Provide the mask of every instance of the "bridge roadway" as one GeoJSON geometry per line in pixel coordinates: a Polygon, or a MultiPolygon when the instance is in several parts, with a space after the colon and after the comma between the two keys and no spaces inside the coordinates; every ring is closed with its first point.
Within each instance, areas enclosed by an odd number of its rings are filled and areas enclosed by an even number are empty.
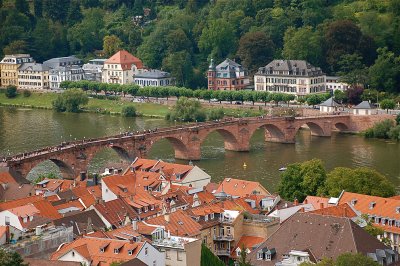
{"type": "Polygon", "coordinates": [[[86,172],[88,165],[97,152],[106,147],[111,147],[123,158],[131,160],[136,157],[146,157],[147,153],[155,142],[164,138],[170,141],[175,151],[175,158],[190,160],[201,160],[201,144],[211,132],[216,131],[220,133],[224,140],[225,149],[236,151],[249,151],[251,135],[259,128],[265,128],[265,141],[285,143],[294,143],[296,133],[303,125],[307,125],[314,136],[330,136],[333,130],[357,132],[366,129],[361,127],[355,116],[347,115],[333,115],[306,117],[276,117],[264,116],[252,118],[232,118],[209,122],[184,124],[172,127],[132,132],[126,132],[122,134],[93,139],[65,142],[58,145],[18,154],[0,159],[0,166],[5,167],[14,174],[24,177],[38,164],[49,159],[58,166],[65,177],[73,177],[82,172],[86,172]]]}

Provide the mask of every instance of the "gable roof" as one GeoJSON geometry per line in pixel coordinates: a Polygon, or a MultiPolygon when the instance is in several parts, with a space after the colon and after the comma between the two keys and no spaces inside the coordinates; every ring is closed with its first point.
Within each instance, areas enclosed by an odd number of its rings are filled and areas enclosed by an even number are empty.
{"type": "Polygon", "coordinates": [[[142,69],[143,65],[142,61],[125,50],[121,50],[116,53],[104,62],[106,63],[104,64],[121,64],[123,70],[126,70],[130,69],[132,64],[134,64],[138,69],[142,69]]]}
{"type": "Polygon", "coordinates": [[[327,100],[320,104],[318,105],[322,106],[335,107],[341,106],[334,100],[334,99],[332,96],[331,98],[327,99],[327,100]]]}
{"type": "Polygon", "coordinates": [[[245,197],[249,195],[253,194],[254,191],[261,192],[260,194],[265,195],[270,195],[270,192],[263,187],[260,183],[255,181],[243,180],[231,178],[225,178],[221,183],[215,193],[218,193],[223,191],[229,195],[234,196],[241,197],[245,197]]]}
{"type": "Polygon", "coordinates": [[[99,213],[112,225],[116,227],[118,227],[122,225],[125,220],[126,215],[127,216],[131,219],[136,219],[138,218],[138,214],[122,199],[118,198],[119,199],[112,200],[107,202],[99,203],[95,205],[94,206],[99,213]]]}
{"type": "Polygon", "coordinates": [[[29,203],[32,203],[43,200],[42,199],[42,197],[40,196],[35,195],[35,196],[28,197],[10,201],[2,202],[0,204],[0,211],[9,209],[25,205],[29,203]]]}
{"type": "Polygon", "coordinates": [[[282,224],[271,236],[249,255],[250,262],[254,265],[275,265],[276,261],[281,259],[283,254],[287,254],[292,250],[302,250],[309,249],[318,261],[325,257],[336,259],[339,255],[347,252],[356,253],[361,253],[365,255],[370,252],[375,253],[377,249],[387,249],[387,247],[377,239],[369,234],[350,219],[343,217],[326,216],[309,213],[296,213],[282,224]],[[261,260],[257,260],[257,251],[264,248],[275,249],[277,254],[274,257],[271,262],[261,260]]]}
{"type": "MultiPolygon", "coordinates": [[[[128,241],[110,239],[87,237],[82,237],[70,243],[66,244],[62,246],[55,252],[51,256],[51,260],[57,260],[64,255],[72,250],[76,251],[90,261],[103,262],[107,265],[113,262],[118,261],[128,261],[136,257],[139,252],[145,243],[146,242],[135,242],[131,243],[128,241]],[[133,250],[132,255],[128,255],[128,250],[133,250]],[[119,253],[115,254],[113,249],[118,249],[119,253]],[[102,253],[101,247],[105,247],[102,253]]],[[[96,265],[95,263],[92,264],[96,265]]]]}
{"type": "Polygon", "coordinates": [[[3,172],[0,172],[0,183],[17,183],[16,181],[10,173],[5,171],[1,171],[3,172]]]}
{"type": "Polygon", "coordinates": [[[305,200],[304,199],[303,204],[312,204],[315,210],[318,209],[324,208],[328,207],[329,198],[322,197],[316,196],[307,196],[305,200]]]}
{"type": "Polygon", "coordinates": [[[367,101],[363,101],[357,105],[352,108],[354,109],[373,109],[375,108],[372,104],[367,101]]]}
{"type": "Polygon", "coordinates": [[[265,238],[261,237],[249,236],[242,236],[231,253],[231,257],[236,258],[236,249],[239,248],[240,248],[243,253],[242,246],[243,248],[243,246],[251,251],[255,248],[259,246],[261,243],[265,241],[265,238]]]}
{"type": "Polygon", "coordinates": [[[65,225],[67,226],[72,225],[74,234],[77,235],[83,234],[86,228],[87,230],[88,223],[90,220],[91,224],[90,226],[94,229],[92,230],[103,230],[106,226],[99,216],[96,212],[95,210],[87,210],[89,211],[80,212],[71,214],[61,218],[54,220],[53,223],[57,226],[65,225]]]}
{"type": "Polygon", "coordinates": [[[346,203],[335,206],[332,206],[320,209],[315,209],[317,210],[310,211],[310,213],[318,214],[328,216],[344,217],[351,218],[357,217],[358,215],[356,212],[349,204],[346,203]]]}

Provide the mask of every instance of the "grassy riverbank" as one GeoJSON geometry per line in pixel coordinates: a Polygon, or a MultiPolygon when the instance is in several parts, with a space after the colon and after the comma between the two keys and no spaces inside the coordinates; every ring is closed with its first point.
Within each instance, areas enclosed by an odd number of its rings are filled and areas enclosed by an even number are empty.
{"type": "MultiPolygon", "coordinates": [[[[153,103],[134,103],[127,101],[118,100],[100,99],[90,98],[88,104],[84,107],[86,112],[94,113],[119,114],[124,106],[134,106],[139,113],[143,116],[150,117],[165,117],[169,110],[169,106],[165,105],[153,103]]],[[[55,100],[58,94],[54,93],[39,93],[35,92],[28,97],[24,97],[21,92],[14,98],[7,98],[4,93],[0,93],[0,105],[31,108],[52,109],[52,101],[55,100]]],[[[233,108],[224,108],[224,111],[227,116],[239,117],[248,116],[256,116],[263,115],[265,112],[255,107],[254,109],[246,108],[239,109],[233,108]]],[[[207,111],[214,108],[221,108],[217,105],[215,106],[203,106],[207,111]]]]}
{"type": "MultiPolygon", "coordinates": [[[[85,111],[95,113],[102,112],[100,113],[120,114],[123,107],[126,106],[134,106],[139,113],[144,116],[159,117],[164,117],[168,111],[168,106],[158,104],[150,103],[134,103],[126,101],[116,100],[98,99],[90,98],[88,105],[85,106],[85,111]]],[[[0,105],[7,106],[25,107],[34,108],[52,109],[52,101],[57,98],[57,94],[53,93],[32,93],[30,97],[24,97],[21,93],[15,98],[10,99],[6,97],[4,93],[0,93],[0,105]]]]}

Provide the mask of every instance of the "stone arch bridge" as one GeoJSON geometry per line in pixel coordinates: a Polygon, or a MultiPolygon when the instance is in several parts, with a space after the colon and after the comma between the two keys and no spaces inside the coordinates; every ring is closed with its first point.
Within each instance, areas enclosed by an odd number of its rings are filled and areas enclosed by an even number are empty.
{"type": "Polygon", "coordinates": [[[313,136],[329,137],[333,131],[358,132],[372,126],[375,121],[383,119],[369,116],[335,115],[326,116],[302,117],[268,117],[225,119],[220,121],[188,124],[172,127],[133,133],[129,132],[124,134],[82,141],[66,142],[59,145],[12,156],[0,159],[0,166],[6,167],[12,173],[24,178],[35,166],[44,161],[49,160],[53,162],[58,166],[65,177],[74,177],[82,172],[86,172],[89,163],[96,153],[106,147],[111,147],[122,157],[131,160],[136,157],[145,157],[153,144],[162,139],[167,139],[173,146],[176,158],[188,160],[201,160],[201,144],[211,132],[217,131],[223,137],[225,149],[233,151],[250,151],[250,140],[254,132],[260,128],[265,129],[265,140],[282,143],[294,143],[296,134],[301,127],[307,125],[313,136]]]}

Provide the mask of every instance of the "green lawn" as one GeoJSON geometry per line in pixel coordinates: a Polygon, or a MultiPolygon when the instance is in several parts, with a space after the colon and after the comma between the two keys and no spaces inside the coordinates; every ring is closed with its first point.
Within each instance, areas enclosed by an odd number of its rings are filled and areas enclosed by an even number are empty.
{"type": "MultiPolygon", "coordinates": [[[[90,98],[88,105],[84,107],[90,112],[95,112],[98,110],[114,113],[120,113],[123,106],[131,105],[135,106],[136,110],[145,116],[151,116],[164,117],[168,111],[168,107],[164,105],[155,104],[151,103],[134,103],[125,101],[107,100],[98,99],[90,98]]],[[[58,96],[54,93],[32,93],[30,97],[24,97],[20,93],[16,98],[8,99],[4,93],[0,93],[0,104],[7,105],[12,105],[32,107],[41,108],[52,108],[52,101],[58,96]]]]}

